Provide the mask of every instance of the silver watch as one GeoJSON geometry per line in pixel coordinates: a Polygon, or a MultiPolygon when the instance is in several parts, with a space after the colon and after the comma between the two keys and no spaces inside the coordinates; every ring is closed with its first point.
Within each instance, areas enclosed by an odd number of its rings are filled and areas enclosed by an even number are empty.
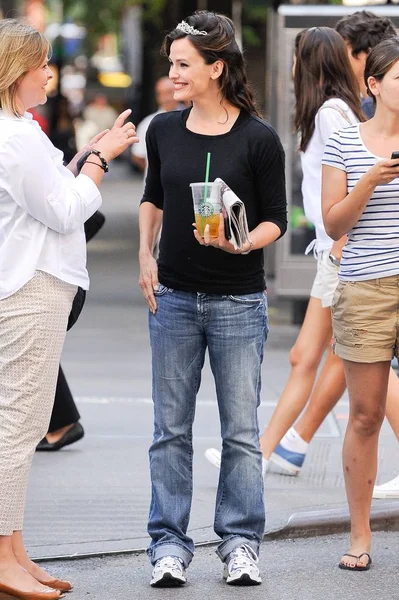
{"type": "Polygon", "coordinates": [[[334,266],[339,267],[340,265],[340,260],[338,260],[335,256],[330,253],[329,255],[329,259],[332,263],[334,266]]]}

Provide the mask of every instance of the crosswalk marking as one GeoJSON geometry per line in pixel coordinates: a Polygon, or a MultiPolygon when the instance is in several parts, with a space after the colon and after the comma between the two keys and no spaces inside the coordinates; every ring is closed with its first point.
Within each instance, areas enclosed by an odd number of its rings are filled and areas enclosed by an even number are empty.
{"type": "MultiPolygon", "coordinates": [[[[152,407],[153,403],[151,397],[105,396],[79,396],[75,398],[78,404],[111,405],[122,405],[145,406],[152,407]]],[[[320,430],[316,433],[316,437],[331,438],[341,437],[341,431],[337,422],[337,418],[332,411],[326,418],[320,430]]],[[[276,402],[268,401],[263,401],[259,407],[260,413],[260,423],[268,421],[269,413],[265,419],[263,414],[264,409],[268,409],[268,413],[276,406],[276,402]]],[[[218,406],[216,400],[203,398],[197,400],[197,408],[206,407],[211,407],[217,410],[218,406]]],[[[348,402],[341,401],[339,405],[341,409],[348,406],[348,402]]]]}

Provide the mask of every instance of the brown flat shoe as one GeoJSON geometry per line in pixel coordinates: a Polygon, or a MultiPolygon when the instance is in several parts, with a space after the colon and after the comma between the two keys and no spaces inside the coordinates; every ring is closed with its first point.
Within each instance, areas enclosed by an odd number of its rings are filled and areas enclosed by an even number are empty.
{"type": "Polygon", "coordinates": [[[63,580],[54,578],[55,579],[45,581],[41,581],[41,580],[36,578],[38,582],[49,587],[63,592],[67,592],[71,590],[72,590],[72,584],[68,581],[63,580]]]}
{"type": "Polygon", "coordinates": [[[0,600],[57,600],[63,597],[59,591],[49,588],[49,592],[43,592],[39,593],[35,592],[25,592],[12,587],[6,585],[0,582],[0,600]]]}

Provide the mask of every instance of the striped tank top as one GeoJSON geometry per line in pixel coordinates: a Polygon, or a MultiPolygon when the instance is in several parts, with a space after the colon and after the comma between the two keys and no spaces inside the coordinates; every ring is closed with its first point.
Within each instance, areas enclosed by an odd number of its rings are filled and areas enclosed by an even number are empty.
{"type": "MultiPolygon", "coordinates": [[[[390,276],[399,274],[399,177],[388,184],[378,185],[375,189],[362,215],[357,223],[348,233],[348,241],[343,250],[340,267],[339,278],[344,281],[358,281],[390,276]]],[[[338,131],[330,136],[325,148],[322,164],[345,171],[347,175],[347,190],[349,194],[361,177],[377,162],[383,159],[371,153],[364,145],[360,135],[360,123],[338,131]]]]}

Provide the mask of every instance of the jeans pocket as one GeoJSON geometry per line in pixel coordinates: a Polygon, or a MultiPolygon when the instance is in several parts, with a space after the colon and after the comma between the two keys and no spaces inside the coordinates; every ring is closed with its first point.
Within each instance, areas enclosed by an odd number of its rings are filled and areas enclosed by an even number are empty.
{"type": "Polygon", "coordinates": [[[333,312],[339,301],[342,295],[344,288],[345,287],[343,282],[339,281],[334,293],[332,300],[331,307],[331,311],[333,312]]]}
{"type": "Polygon", "coordinates": [[[340,269],[340,265],[335,263],[336,262],[332,262],[331,256],[328,252],[328,254],[326,254],[324,264],[327,270],[328,271],[334,273],[338,273],[340,269]]]}
{"type": "Polygon", "coordinates": [[[166,292],[171,291],[170,289],[162,284],[159,284],[159,286],[157,290],[154,290],[154,296],[163,296],[166,292]]]}
{"type": "Polygon", "coordinates": [[[258,292],[256,293],[241,295],[228,295],[228,299],[239,304],[250,305],[256,305],[261,304],[266,302],[266,296],[265,292],[258,292]]]}

